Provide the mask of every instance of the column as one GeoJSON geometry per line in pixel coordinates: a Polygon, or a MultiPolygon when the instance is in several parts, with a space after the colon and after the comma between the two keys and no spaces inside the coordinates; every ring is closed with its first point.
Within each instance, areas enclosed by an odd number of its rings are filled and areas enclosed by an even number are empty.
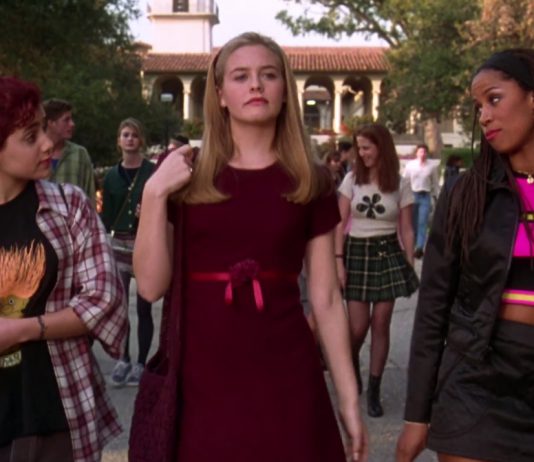
{"type": "Polygon", "coordinates": [[[337,133],[340,133],[341,129],[341,106],[342,86],[343,82],[340,80],[334,80],[334,108],[333,125],[332,129],[337,133]]]}
{"type": "Polygon", "coordinates": [[[371,109],[373,118],[376,121],[378,118],[378,112],[380,101],[381,86],[382,80],[381,78],[371,78],[372,90],[372,105],[371,109]]]}
{"type": "Polygon", "coordinates": [[[303,94],[305,90],[306,77],[296,77],[297,95],[302,118],[304,114],[304,107],[303,94]]]}
{"type": "Polygon", "coordinates": [[[183,120],[187,120],[191,118],[191,91],[192,79],[188,79],[182,78],[183,86],[183,120]]]}
{"type": "Polygon", "coordinates": [[[156,80],[156,76],[146,76],[142,70],[141,73],[142,95],[146,101],[151,101],[152,98],[154,93],[154,88],[156,80]]]}

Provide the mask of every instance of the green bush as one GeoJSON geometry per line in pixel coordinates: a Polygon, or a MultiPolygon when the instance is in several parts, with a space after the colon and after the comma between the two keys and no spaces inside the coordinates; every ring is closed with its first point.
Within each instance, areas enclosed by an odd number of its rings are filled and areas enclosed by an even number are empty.
{"type": "Polygon", "coordinates": [[[190,139],[201,139],[203,134],[204,127],[204,123],[202,119],[184,119],[181,130],[182,134],[186,136],[190,139]]]}
{"type": "MultiPolygon", "coordinates": [[[[462,159],[463,167],[466,168],[471,168],[473,161],[473,155],[470,147],[466,148],[443,148],[441,155],[441,165],[443,168],[446,164],[448,157],[454,155],[459,157],[462,159]]],[[[478,151],[475,149],[475,157],[478,151]]]]}

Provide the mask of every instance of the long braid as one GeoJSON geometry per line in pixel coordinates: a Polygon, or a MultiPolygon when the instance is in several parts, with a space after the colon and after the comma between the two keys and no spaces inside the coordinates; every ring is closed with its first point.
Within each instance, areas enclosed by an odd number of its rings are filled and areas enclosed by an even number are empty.
{"type": "MultiPolygon", "coordinates": [[[[449,251],[456,245],[460,245],[461,257],[466,262],[469,257],[469,243],[476,235],[482,225],[486,203],[488,186],[493,183],[490,176],[495,159],[500,156],[488,143],[486,139],[482,136],[480,154],[474,161],[472,168],[460,178],[452,190],[449,208],[447,214],[446,230],[447,234],[446,246],[449,251]]],[[[534,51],[530,49],[511,49],[493,54],[475,73],[476,75],[483,70],[496,70],[502,72],[505,77],[514,80],[527,92],[534,91],[534,51]]],[[[510,188],[519,201],[519,193],[508,158],[504,155],[503,160],[507,181],[498,185],[510,188]]],[[[531,244],[531,254],[532,250],[533,237],[529,226],[527,230],[531,244]]],[[[476,118],[475,114],[472,135],[472,152],[473,147],[476,118]]],[[[520,203],[520,208],[524,211],[524,204],[520,203]]]]}
{"type": "Polygon", "coordinates": [[[450,204],[447,221],[447,247],[450,251],[455,244],[459,243],[461,247],[461,254],[464,259],[468,258],[469,241],[475,236],[481,225],[483,220],[486,198],[487,187],[492,166],[492,157],[488,149],[482,149],[480,154],[474,162],[473,167],[460,178],[452,190],[450,204]]]}

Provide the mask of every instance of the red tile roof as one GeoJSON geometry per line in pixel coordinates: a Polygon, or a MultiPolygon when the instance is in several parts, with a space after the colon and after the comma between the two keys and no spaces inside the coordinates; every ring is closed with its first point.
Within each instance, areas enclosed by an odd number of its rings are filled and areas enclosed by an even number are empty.
{"type": "MultiPolygon", "coordinates": [[[[379,47],[283,47],[287,54],[292,68],[295,72],[340,72],[346,71],[375,72],[387,72],[390,67],[385,54],[387,48],[379,47]]],[[[206,72],[211,58],[211,53],[189,53],[166,54],[148,53],[143,60],[143,70],[148,73],[206,72]]]]}

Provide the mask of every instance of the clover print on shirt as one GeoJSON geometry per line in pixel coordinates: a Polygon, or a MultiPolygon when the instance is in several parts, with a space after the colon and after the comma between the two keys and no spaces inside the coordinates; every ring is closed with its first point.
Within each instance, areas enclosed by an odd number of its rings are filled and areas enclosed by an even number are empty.
{"type": "Polygon", "coordinates": [[[385,208],[380,202],[382,198],[380,194],[374,193],[371,198],[367,195],[363,196],[362,201],[356,205],[356,210],[361,213],[366,212],[366,218],[376,219],[377,218],[376,214],[385,214],[385,208]]]}

